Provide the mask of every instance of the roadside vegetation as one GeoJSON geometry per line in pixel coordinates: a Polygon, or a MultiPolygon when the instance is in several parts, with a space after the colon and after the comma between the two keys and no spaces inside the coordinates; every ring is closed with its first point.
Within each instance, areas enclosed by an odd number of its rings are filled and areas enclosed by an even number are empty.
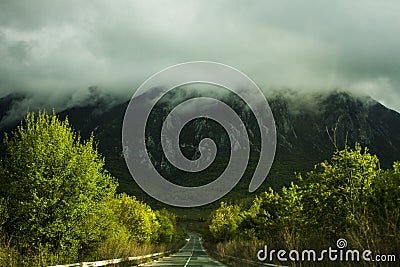
{"type": "MultiPolygon", "coordinates": [[[[335,152],[330,160],[317,164],[313,170],[304,174],[297,174],[297,181],[277,192],[271,189],[255,198],[251,206],[247,207],[235,204],[221,203],[219,208],[212,212],[208,219],[204,235],[207,241],[205,246],[218,258],[228,262],[233,266],[245,266],[244,262],[239,262],[230,257],[236,257],[253,261],[257,261],[257,252],[266,245],[271,249],[299,250],[313,249],[319,251],[331,247],[336,248],[336,243],[339,238],[346,238],[348,249],[371,250],[373,255],[382,254],[392,254],[399,258],[400,242],[400,162],[395,162],[392,168],[385,170],[380,168],[378,157],[370,154],[366,148],[356,144],[355,148],[346,148],[335,152]]],[[[300,262],[292,262],[295,266],[313,266],[313,262],[300,262]]],[[[355,262],[337,262],[336,265],[343,265],[354,266],[355,262]]],[[[371,267],[374,263],[361,261],[357,265],[367,264],[371,267]]],[[[275,257],[274,263],[288,264],[289,262],[278,262],[275,257]]],[[[320,266],[321,262],[316,262],[315,266],[320,266]]],[[[328,260],[324,265],[331,264],[328,260]]],[[[376,263],[378,267],[383,263],[376,263]]]]}
{"type": "MultiPolygon", "coordinates": [[[[68,120],[60,121],[55,114],[29,113],[17,129],[4,139],[5,155],[0,162],[0,266],[44,266],[149,254],[164,251],[175,250],[186,234],[177,230],[175,215],[166,209],[156,210],[130,195],[115,193],[119,183],[104,167],[104,158],[98,153],[93,137],[83,140],[72,128],[68,120]]],[[[370,154],[366,148],[356,145],[335,152],[329,161],[324,161],[316,165],[314,169],[304,174],[298,173],[296,181],[279,191],[270,189],[246,204],[221,202],[219,208],[215,209],[205,222],[204,243],[211,255],[233,266],[246,266],[246,263],[235,258],[257,261],[257,252],[266,245],[272,249],[298,250],[313,249],[317,251],[331,247],[336,248],[336,241],[340,238],[346,238],[349,249],[371,250],[374,254],[392,254],[399,258],[400,244],[400,162],[395,162],[391,169],[382,169],[377,156],[370,154]]],[[[295,262],[295,266],[312,266],[313,262],[295,262]]],[[[187,227],[199,229],[200,221],[192,226],[190,220],[187,227]]],[[[353,266],[355,262],[341,262],[337,265],[353,266]]],[[[289,264],[273,258],[275,263],[289,264]]],[[[327,260],[324,265],[331,264],[327,260]]]]}
{"type": "Polygon", "coordinates": [[[38,114],[29,113],[14,132],[3,140],[6,150],[5,156],[0,163],[0,266],[42,266],[141,255],[173,249],[184,238],[185,234],[177,231],[175,215],[165,210],[154,210],[134,197],[123,194],[116,194],[117,180],[104,169],[104,159],[97,151],[93,136],[87,140],[81,140],[80,135],[74,131],[68,121],[60,121],[54,113],[50,115],[43,112],[38,114]]]}

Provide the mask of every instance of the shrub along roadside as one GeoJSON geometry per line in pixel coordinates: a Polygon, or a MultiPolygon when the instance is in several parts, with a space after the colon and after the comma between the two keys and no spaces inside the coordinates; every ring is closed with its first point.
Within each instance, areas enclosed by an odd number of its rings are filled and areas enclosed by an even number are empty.
{"type": "MultiPolygon", "coordinates": [[[[116,195],[117,180],[104,169],[104,158],[97,152],[93,137],[88,140],[81,140],[79,134],[75,133],[67,120],[61,122],[54,113],[50,115],[43,112],[38,114],[29,113],[19,127],[11,135],[5,137],[6,155],[0,163],[0,266],[41,266],[104,258],[100,253],[108,248],[116,245],[130,247],[145,245],[157,249],[161,243],[169,240],[174,243],[182,236],[176,231],[174,216],[163,210],[159,215],[148,206],[127,195],[116,195]]],[[[121,252],[120,255],[128,256],[121,252]]],[[[134,251],[130,249],[126,253],[134,251]]]]}
{"type": "Polygon", "coordinates": [[[239,206],[222,203],[220,207],[211,214],[207,222],[206,236],[210,246],[221,256],[225,256],[227,251],[231,251],[231,256],[248,257],[248,250],[252,251],[251,260],[257,260],[255,252],[263,247],[254,248],[254,242],[259,242],[277,249],[325,249],[330,246],[336,247],[336,240],[340,238],[346,238],[351,248],[363,250],[368,249],[377,254],[397,254],[400,249],[400,208],[398,204],[400,200],[400,162],[393,163],[393,169],[385,170],[380,169],[378,158],[356,144],[354,149],[348,148],[335,152],[330,161],[322,162],[304,176],[299,173],[297,183],[285,188],[279,194],[271,189],[257,197],[249,209],[240,209],[239,206]]]}

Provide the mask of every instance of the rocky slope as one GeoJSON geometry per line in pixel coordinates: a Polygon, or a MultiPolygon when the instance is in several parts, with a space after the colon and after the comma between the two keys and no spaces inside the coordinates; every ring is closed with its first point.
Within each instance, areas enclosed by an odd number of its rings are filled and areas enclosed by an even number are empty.
{"type": "MultiPolygon", "coordinates": [[[[274,164],[270,173],[270,177],[260,190],[264,190],[269,186],[279,187],[289,183],[293,178],[293,171],[302,171],[311,169],[314,164],[329,157],[336,147],[343,148],[345,144],[352,146],[356,142],[369,147],[371,151],[379,156],[383,167],[389,167],[392,162],[400,159],[400,114],[385,107],[372,99],[365,97],[357,97],[342,91],[304,97],[301,102],[298,95],[278,94],[268,98],[274,117],[277,129],[277,150],[274,164]]],[[[155,166],[172,181],[184,185],[198,185],[206,183],[215,178],[223,170],[228,158],[230,146],[228,136],[220,126],[214,122],[206,119],[200,119],[193,122],[181,132],[181,142],[184,154],[195,159],[198,155],[197,145],[202,138],[209,137],[216,141],[220,153],[211,169],[194,176],[197,178],[188,178],[186,173],[180,172],[170,165],[163,154],[159,142],[161,125],[171,108],[167,100],[160,104],[151,114],[152,123],[148,127],[149,136],[147,141],[155,166]]],[[[121,139],[121,126],[126,107],[128,102],[117,104],[104,110],[106,99],[99,98],[89,104],[84,103],[59,113],[61,118],[68,117],[73,127],[87,138],[92,131],[98,141],[100,150],[107,159],[107,165],[111,172],[120,179],[120,190],[138,194],[143,194],[133,182],[127,170],[122,156],[121,139]]],[[[248,181],[257,162],[259,147],[259,134],[254,116],[236,96],[224,96],[224,100],[229,103],[246,123],[249,133],[252,152],[248,170],[245,177],[235,191],[238,196],[247,192],[248,181]]],[[[14,94],[0,99],[0,120],[8,114],[14,104],[21,100],[25,96],[14,94]]],[[[16,124],[2,125],[1,131],[10,131],[16,124]]],[[[187,100],[197,94],[187,94],[187,100]]],[[[175,96],[170,94],[169,99],[175,96]]]]}

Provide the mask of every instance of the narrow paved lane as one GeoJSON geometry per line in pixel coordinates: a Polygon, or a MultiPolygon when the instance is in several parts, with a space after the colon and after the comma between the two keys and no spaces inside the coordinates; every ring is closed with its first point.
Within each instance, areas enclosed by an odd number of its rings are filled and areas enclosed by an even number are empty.
{"type": "Polygon", "coordinates": [[[205,251],[201,245],[199,235],[191,233],[189,242],[177,253],[167,257],[161,259],[152,264],[146,265],[147,266],[176,266],[187,267],[192,266],[190,267],[198,266],[198,267],[202,266],[206,267],[211,266],[225,266],[220,263],[210,258],[205,251]]]}

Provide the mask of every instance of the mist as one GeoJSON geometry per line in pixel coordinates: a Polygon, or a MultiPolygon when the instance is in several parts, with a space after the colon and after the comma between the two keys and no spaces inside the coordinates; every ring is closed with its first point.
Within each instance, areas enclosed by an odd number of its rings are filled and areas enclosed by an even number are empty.
{"type": "Polygon", "coordinates": [[[216,61],[233,66],[248,75],[263,89],[266,95],[273,91],[290,89],[301,94],[324,92],[340,88],[358,95],[368,95],[390,108],[400,112],[400,32],[399,1],[334,1],[321,3],[314,1],[254,1],[250,2],[221,0],[217,1],[84,1],[58,1],[44,0],[34,2],[5,0],[0,3],[0,98],[15,92],[27,95],[25,99],[13,107],[8,119],[36,108],[54,108],[58,111],[92,101],[90,88],[100,88],[97,93],[111,99],[129,99],[139,85],[150,76],[166,67],[183,62],[198,60],[216,61]]]}

